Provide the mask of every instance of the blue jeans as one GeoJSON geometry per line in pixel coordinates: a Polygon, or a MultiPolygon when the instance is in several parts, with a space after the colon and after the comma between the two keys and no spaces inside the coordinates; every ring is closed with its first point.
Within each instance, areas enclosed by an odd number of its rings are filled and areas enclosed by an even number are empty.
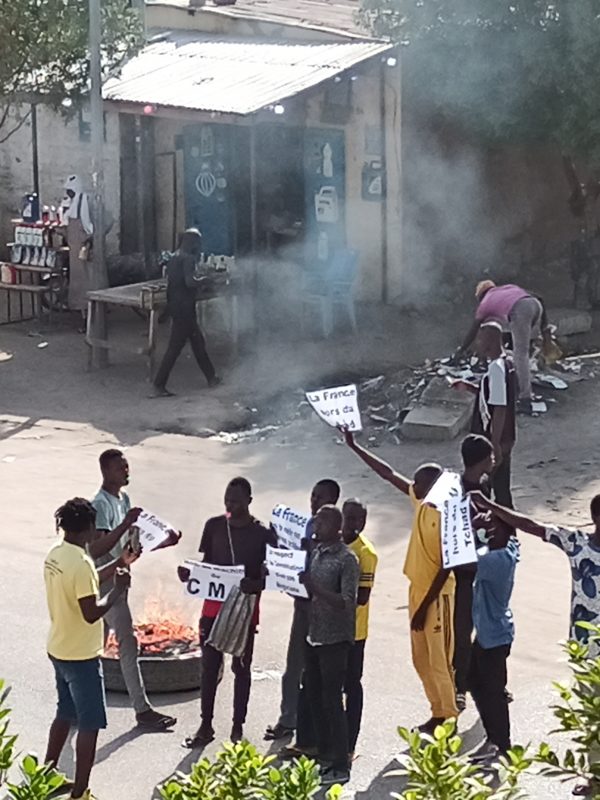
{"type": "Polygon", "coordinates": [[[49,656],[54,667],[58,699],[56,716],[58,720],[67,721],[75,726],[81,731],[97,731],[107,727],[105,695],[103,673],[100,658],[78,661],[59,660],[49,656]]]}

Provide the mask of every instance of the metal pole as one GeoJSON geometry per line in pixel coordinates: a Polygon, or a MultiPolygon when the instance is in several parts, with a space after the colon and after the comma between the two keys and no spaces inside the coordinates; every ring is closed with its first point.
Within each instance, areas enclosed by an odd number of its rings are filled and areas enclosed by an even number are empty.
{"type": "MultiPolygon", "coordinates": [[[[37,107],[35,103],[31,103],[31,123],[32,145],[32,158],[33,180],[33,191],[38,195],[38,201],[40,201],[39,172],[38,138],[37,115],[37,107]]],[[[42,210],[40,206],[40,212],[42,210]]]]}
{"type": "MultiPolygon", "coordinates": [[[[108,288],[108,278],[105,254],[104,176],[103,164],[104,120],[102,95],[101,48],[102,23],[101,18],[101,0],[89,0],[89,34],[91,91],[90,96],[91,126],[93,206],[93,289],[108,288]]],[[[95,320],[92,334],[95,338],[106,339],[106,321],[104,304],[97,304],[100,310],[95,320]]],[[[95,360],[97,366],[104,366],[107,362],[107,354],[105,348],[96,348],[95,360]]]]}

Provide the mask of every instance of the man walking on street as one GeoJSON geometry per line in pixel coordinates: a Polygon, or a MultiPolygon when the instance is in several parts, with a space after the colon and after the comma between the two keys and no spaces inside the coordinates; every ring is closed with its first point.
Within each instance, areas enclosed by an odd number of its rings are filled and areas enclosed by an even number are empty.
{"type": "Polygon", "coordinates": [[[352,432],[344,430],[346,443],[374,472],[410,498],[414,508],[414,518],[403,571],[409,581],[409,613],[413,664],[420,678],[431,708],[431,718],[419,727],[420,732],[432,734],[437,726],[447,719],[456,717],[458,713],[455,700],[455,690],[452,663],[454,644],[453,620],[455,580],[451,571],[443,568],[441,547],[440,512],[422,501],[443,471],[438,464],[425,464],[418,468],[412,481],[392,469],[390,465],[378,458],[356,443],[352,432]]]}
{"type": "MultiPolygon", "coordinates": [[[[96,511],[96,526],[98,534],[88,547],[89,554],[94,560],[98,569],[121,555],[127,541],[129,530],[136,522],[141,509],[131,507],[129,497],[122,489],[129,484],[129,465],[122,452],[111,448],[100,455],[100,467],[102,475],[102,486],[92,503],[96,511]]],[[[160,731],[169,729],[176,724],[176,718],[155,711],[149,703],[139,666],[139,650],[128,600],[128,593],[124,591],[105,615],[105,642],[110,630],[114,631],[118,646],[120,665],[129,696],[135,711],[138,726],[147,730],[160,731]]],[[[100,582],[100,593],[103,598],[112,589],[109,582],[100,582]]]]}
{"type": "Polygon", "coordinates": [[[357,499],[350,499],[344,503],[342,511],[343,517],[342,534],[344,542],[357,558],[359,565],[359,578],[356,613],[355,642],[350,650],[344,688],[348,726],[350,765],[353,760],[362,720],[363,704],[363,690],[362,681],[366,641],[368,636],[369,624],[369,607],[371,592],[374,585],[378,557],[374,547],[364,534],[367,518],[367,508],[357,499]]]}
{"type": "Polygon", "coordinates": [[[343,701],[343,689],[350,650],[354,644],[359,568],[356,557],[342,540],[342,514],[335,506],[325,505],[318,511],[315,518],[314,529],[317,545],[310,558],[308,572],[302,573],[301,578],[310,596],[309,628],[306,643],[306,686],[314,722],[319,759],[324,763],[322,767],[322,786],[348,783],[350,778],[349,751],[347,719],[343,701]]]}
{"type": "Polygon", "coordinates": [[[74,498],[63,505],[55,514],[57,529],[63,530],[63,538],[50,548],[44,567],[47,601],[51,624],[48,638],[47,651],[54,668],[58,699],[56,715],[50,730],[45,763],[56,766],[73,724],[77,729],[75,777],[70,798],[93,800],[89,787],[89,780],[95,757],[98,732],[107,725],[103,676],[100,658],[103,648],[102,618],[127,590],[131,579],[127,568],[139,555],[128,548],[114,561],[108,564],[98,573],[86,551],[86,545],[94,538],[96,511],[86,499],[74,498]],[[103,599],[99,600],[99,579],[110,585],[110,589],[103,599]]]}
{"type": "MultiPolygon", "coordinates": [[[[264,738],[269,741],[281,739],[293,733],[298,728],[304,728],[303,733],[312,740],[310,720],[310,709],[304,708],[300,711],[301,724],[298,720],[301,684],[305,661],[305,643],[308,630],[310,601],[295,597],[292,625],[289,638],[285,670],[281,686],[281,713],[277,723],[267,728],[264,738]]],[[[325,505],[337,505],[341,491],[338,483],[331,479],[322,479],[316,483],[312,490],[310,500],[312,517],[307,526],[305,539],[303,545],[308,552],[313,544],[313,530],[315,514],[325,505]]],[[[301,748],[309,743],[300,741],[296,740],[296,747],[301,748]]],[[[288,748],[293,755],[300,755],[300,749],[288,748]]]]}

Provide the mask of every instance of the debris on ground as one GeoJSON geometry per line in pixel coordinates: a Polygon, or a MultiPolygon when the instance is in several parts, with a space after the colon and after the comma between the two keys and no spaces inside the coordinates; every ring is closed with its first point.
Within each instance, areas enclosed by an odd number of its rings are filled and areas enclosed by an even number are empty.
{"type": "MultiPolygon", "coordinates": [[[[487,367],[475,357],[466,358],[456,365],[450,357],[435,360],[427,359],[423,364],[403,367],[395,371],[366,378],[354,375],[330,376],[320,381],[320,388],[354,382],[358,387],[358,397],[363,425],[363,437],[371,448],[387,442],[400,445],[405,438],[449,439],[457,435],[468,425],[473,402],[470,394],[452,390],[453,383],[463,381],[478,383],[487,367]],[[419,425],[402,427],[408,415],[418,409],[424,410],[419,425]]],[[[203,430],[194,434],[216,441],[232,444],[250,443],[275,437],[295,421],[313,415],[302,389],[280,392],[259,408],[239,400],[234,405],[231,423],[219,431],[203,430]]],[[[532,359],[532,382],[540,393],[535,395],[532,410],[533,418],[547,413],[557,401],[551,394],[564,392],[573,383],[594,378],[600,367],[600,352],[562,359],[540,370],[537,352],[532,359]]],[[[331,429],[330,434],[337,440],[337,434],[331,429]]],[[[178,433],[184,427],[179,420],[178,433]]],[[[292,444],[286,438],[281,445],[292,444]]]]}

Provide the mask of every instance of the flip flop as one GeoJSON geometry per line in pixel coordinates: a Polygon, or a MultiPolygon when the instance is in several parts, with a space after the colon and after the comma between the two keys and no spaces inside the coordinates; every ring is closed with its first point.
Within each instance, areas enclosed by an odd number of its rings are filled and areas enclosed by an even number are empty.
{"type": "Polygon", "coordinates": [[[215,739],[214,731],[208,731],[202,732],[199,730],[192,736],[186,737],[182,743],[182,747],[192,750],[193,749],[200,749],[205,747],[215,739]]]}
{"type": "Polygon", "coordinates": [[[269,741],[274,741],[285,738],[292,735],[294,732],[294,728],[289,728],[278,723],[273,726],[268,726],[264,735],[264,740],[269,741]]]}
{"type": "Polygon", "coordinates": [[[300,758],[303,756],[310,758],[315,758],[317,754],[317,748],[302,748],[295,745],[289,745],[280,749],[279,756],[282,759],[293,759],[300,758]]]}
{"type": "Polygon", "coordinates": [[[148,730],[159,731],[165,731],[176,725],[177,719],[170,716],[161,714],[158,712],[153,712],[156,715],[147,720],[141,720],[137,717],[137,723],[138,727],[148,730]]]}

